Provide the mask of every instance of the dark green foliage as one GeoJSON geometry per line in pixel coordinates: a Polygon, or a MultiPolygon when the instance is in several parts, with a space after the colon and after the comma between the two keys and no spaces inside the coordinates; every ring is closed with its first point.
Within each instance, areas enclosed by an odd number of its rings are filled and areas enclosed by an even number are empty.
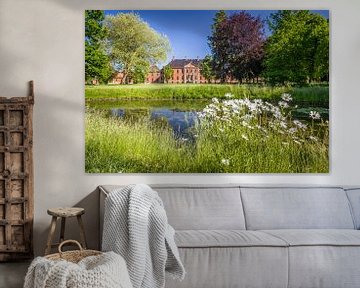
{"type": "Polygon", "coordinates": [[[314,81],[328,80],[329,68],[329,21],[320,15],[312,13],[307,10],[298,10],[296,11],[282,11],[272,14],[268,22],[269,26],[273,33],[269,38],[266,45],[265,76],[272,84],[282,84],[286,83],[293,84],[302,84],[314,81]]]}
{"type": "Polygon", "coordinates": [[[213,60],[212,60],[211,56],[207,55],[206,55],[204,59],[201,63],[200,66],[201,74],[204,76],[208,83],[214,78],[214,75],[212,67],[213,60]]]}
{"type": "Polygon", "coordinates": [[[99,10],[86,10],[85,13],[85,78],[86,82],[91,82],[93,81],[102,83],[106,83],[112,74],[112,69],[107,55],[103,46],[103,42],[106,36],[107,31],[103,26],[104,12],[99,10]]]}
{"type": "Polygon", "coordinates": [[[215,15],[213,20],[212,31],[212,35],[208,38],[208,42],[211,49],[213,60],[212,64],[214,73],[217,79],[221,79],[221,82],[225,82],[226,78],[229,73],[229,69],[227,61],[228,57],[227,52],[224,47],[227,40],[225,35],[221,33],[221,29],[223,25],[227,18],[227,16],[224,10],[219,10],[215,15]]]}

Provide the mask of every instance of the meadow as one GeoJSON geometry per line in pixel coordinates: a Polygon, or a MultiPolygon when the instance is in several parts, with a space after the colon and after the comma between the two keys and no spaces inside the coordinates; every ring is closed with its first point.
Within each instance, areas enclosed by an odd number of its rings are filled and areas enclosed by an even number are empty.
{"type": "Polygon", "coordinates": [[[85,98],[87,101],[112,100],[133,100],[137,99],[150,100],[189,100],[210,99],[216,97],[223,100],[227,93],[231,93],[234,98],[262,99],[269,101],[277,101],[283,93],[288,93],[292,94],[295,104],[305,102],[309,105],[324,107],[328,107],[329,95],[329,86],[323,86],[293,87],[280,86],[276,87],[247,84],[240,85],[222,84],[137,84],[133,85],[103,85],[95,86],[89,85],[85,87],[85,98]]]}
{"type": "MultiPolygon", "coordinates": [[[[134,120],[110,116],[108,109],[100,109],[96,107],[94,98],[100,99],[99,103],[110,103],[105,98],[146,99],[153,102],[162,95],[158,85],[132,85],[121,87],[116,86],[86,87],[87,100],[91,99],[86,111],[86,172],[91,173],[327,173],[329,169],[329,131],[328,122],[318,112],[310,110],[306,121],[295,119],[292,112],[297,102],[311,103],[315,106],[326,107],[328,103],[328,87],[305,87],[301,88],[240,86],[234,85],[215,85],[211,95],[205,93],[198,101],[212,97],[198,114],[199,120],[191,130],[194,140],[174,137],[174,132],[168,124],[151,121],[146,117],[134,120]],[[158,91],[151,95],[149,91],[158,91]],[[108,91],[103,94],[98,91],[108,91]]],[[[200,85],[165,85],[164,90],[172,90],[172,94],[165,97],[179,99],[188,98],[192,95],[198,98],[199,92],[192,94],[184,91],[203,89],[207,92],[209,87],[200,85]]]]}

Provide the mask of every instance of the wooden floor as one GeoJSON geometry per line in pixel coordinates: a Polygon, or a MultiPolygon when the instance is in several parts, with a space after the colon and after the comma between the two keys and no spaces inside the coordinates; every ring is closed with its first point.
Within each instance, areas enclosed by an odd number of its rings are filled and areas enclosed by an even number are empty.
{"type": "Polygon", "coordinates": [[[15,263],[0,263],[0,287],[13,288],[22,288],[23,286],[24,278],[26,274],[28,266],[30,265],[30,262],[17,262],[15,263]]]}

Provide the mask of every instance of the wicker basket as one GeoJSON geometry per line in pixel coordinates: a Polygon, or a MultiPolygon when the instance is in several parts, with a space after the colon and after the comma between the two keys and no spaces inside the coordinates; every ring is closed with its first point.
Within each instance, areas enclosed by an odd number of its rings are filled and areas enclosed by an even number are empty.
{"type": "Polygon", "coordinates": [[[77,263],[83,259],[89,256],[94,256],[102,254],[102,252],[94,250],[87,250],[83,249],[81,245],[78,241],[74,240],[66,240],[61,243],[58,248],[59,253],[56,253],[45,256],[47,259],[56,261],[57,260],[65,260],[70,262],[77,263]],[[63,252],[62,249],[63,245],[68,244],[70,243],[75,244],[79,247],[79,250],[69,251],[67,251],[63,252]]]}

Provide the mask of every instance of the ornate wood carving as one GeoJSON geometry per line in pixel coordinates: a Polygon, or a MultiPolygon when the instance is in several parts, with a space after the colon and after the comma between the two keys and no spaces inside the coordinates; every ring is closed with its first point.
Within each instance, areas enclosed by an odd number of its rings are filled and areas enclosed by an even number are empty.
{"type": "Polygon", "coordinates": [[[0,262],[28,258],[32,257],[33,253],[32,237],[33,223],[33,157],[32,153],[33,137],[33,127],[32,123],[33,115],[34,93],[33,81],[30,81],[30,92],[28,97],[0,97],[0,262]]]}

